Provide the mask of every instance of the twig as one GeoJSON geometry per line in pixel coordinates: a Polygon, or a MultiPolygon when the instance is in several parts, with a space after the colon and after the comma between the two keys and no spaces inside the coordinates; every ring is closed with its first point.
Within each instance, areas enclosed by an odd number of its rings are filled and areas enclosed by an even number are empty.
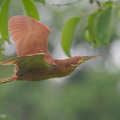
{"type": "Polygon", "coordinates": [[[95,0],[95,1],[100,8],[101,8],[101,3],[97,0],[95,0]]]}
{"type": "Polygon", "coordinates": [[[53,4],[51,5],[60,6],[64,6],[74,4],[83,0],[76,0],[76,1],[68,3],[60,4],[53,4]]]}
{"type": "Polygon", "coordinates": [[[91,4],[95,1],[93,0],[89,0],[89,4],[90,2],[91,4]]]}

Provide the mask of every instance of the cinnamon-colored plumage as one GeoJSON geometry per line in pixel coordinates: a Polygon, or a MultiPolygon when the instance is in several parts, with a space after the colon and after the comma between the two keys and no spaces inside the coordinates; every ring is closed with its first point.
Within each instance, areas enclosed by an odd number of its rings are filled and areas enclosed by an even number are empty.
{"type": "Polygon", "coordinates": [[[11,18],[8,23],[8,27],[10,34],[10,35],[15,42],[17,46],[17,57],[0,63],[0,65],[15,65],[15,70],[14,68],[15,73],[12,77],[5,79],[0,79],[0,83],[4,83],[5,82],[19,80],[32,81],[36,81],[43,80],[51,78],[63,77],[68,75],[72,72],[73,72],[76,67],[82,63],[93,58],[99,57],[97,56],[77,56],[63,60],[58,60],[53,58],[50,54],[48,50],[48,37],[50,32],[49,28],[40,22],[32,18],[25,16],[15,16],[11,18]]]}

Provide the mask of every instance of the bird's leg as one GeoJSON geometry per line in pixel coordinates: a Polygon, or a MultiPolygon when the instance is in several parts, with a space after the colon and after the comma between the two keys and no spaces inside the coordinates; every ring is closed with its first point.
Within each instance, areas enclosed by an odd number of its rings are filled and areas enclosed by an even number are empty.
{"type": "Polygon", "coordinates": [[[0,79],[0,83],[4,83],[12,81],[15,81],[17,77],[18,76],[13,75],[15,76],[13,76],[9,78],[4,79],[0,79]]]}

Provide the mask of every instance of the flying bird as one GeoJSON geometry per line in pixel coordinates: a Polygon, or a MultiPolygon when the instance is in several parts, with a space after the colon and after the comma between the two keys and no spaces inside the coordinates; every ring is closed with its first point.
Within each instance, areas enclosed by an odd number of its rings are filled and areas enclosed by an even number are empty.
{"type": "Polygon", "coordinates": [[[55,59],[51,56],[49,51],[48,48],[48,37],[50,33],[50,29],[45,25],[38,21],[32,18],[26,16],[18,15],[19,16],[14,16],[11,18],[10,19],[8,23],[8,28],[10,35],[16,44],[17,53],[17,57],[1,62],[0,65],[15,65],[14,72],[15,72],[13,76],[9,78],[4,79],[0,79],[0,83],[19,80],[24,81],[39,81],[52,78],[58,78],[66,76],[73,72],[75,68],[81,64],[82,63],[93,58],[99,57],[97,56],[77,56],[63,60],[55,59]]]}

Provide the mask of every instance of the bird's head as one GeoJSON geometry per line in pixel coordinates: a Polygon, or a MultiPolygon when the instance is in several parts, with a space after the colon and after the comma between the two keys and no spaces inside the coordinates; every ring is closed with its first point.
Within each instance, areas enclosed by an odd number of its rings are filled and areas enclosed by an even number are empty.
{"type": "Polygon", "coordinates": [[[77,56],[70,58],[66,59],[65,63],[65,67],[66,66],[72,69],[73,68],[74,69],[82,63],[84,63],[84,62],[94,58],[100,57],[98,56],[77,56]]]}
{"type": "Polygon", "coordinates": [[[56,69],[53,69],[57,72],[58,71],[59,75],[61,72],[63,76],[65,76],[69,74],[73,71],[74,71],[74,69],[80,65],[82,63],[91,59],[99,57],[100,56],[77,56],[63,60],[57,60],[56,63],[57,66],[56,69]]]}

